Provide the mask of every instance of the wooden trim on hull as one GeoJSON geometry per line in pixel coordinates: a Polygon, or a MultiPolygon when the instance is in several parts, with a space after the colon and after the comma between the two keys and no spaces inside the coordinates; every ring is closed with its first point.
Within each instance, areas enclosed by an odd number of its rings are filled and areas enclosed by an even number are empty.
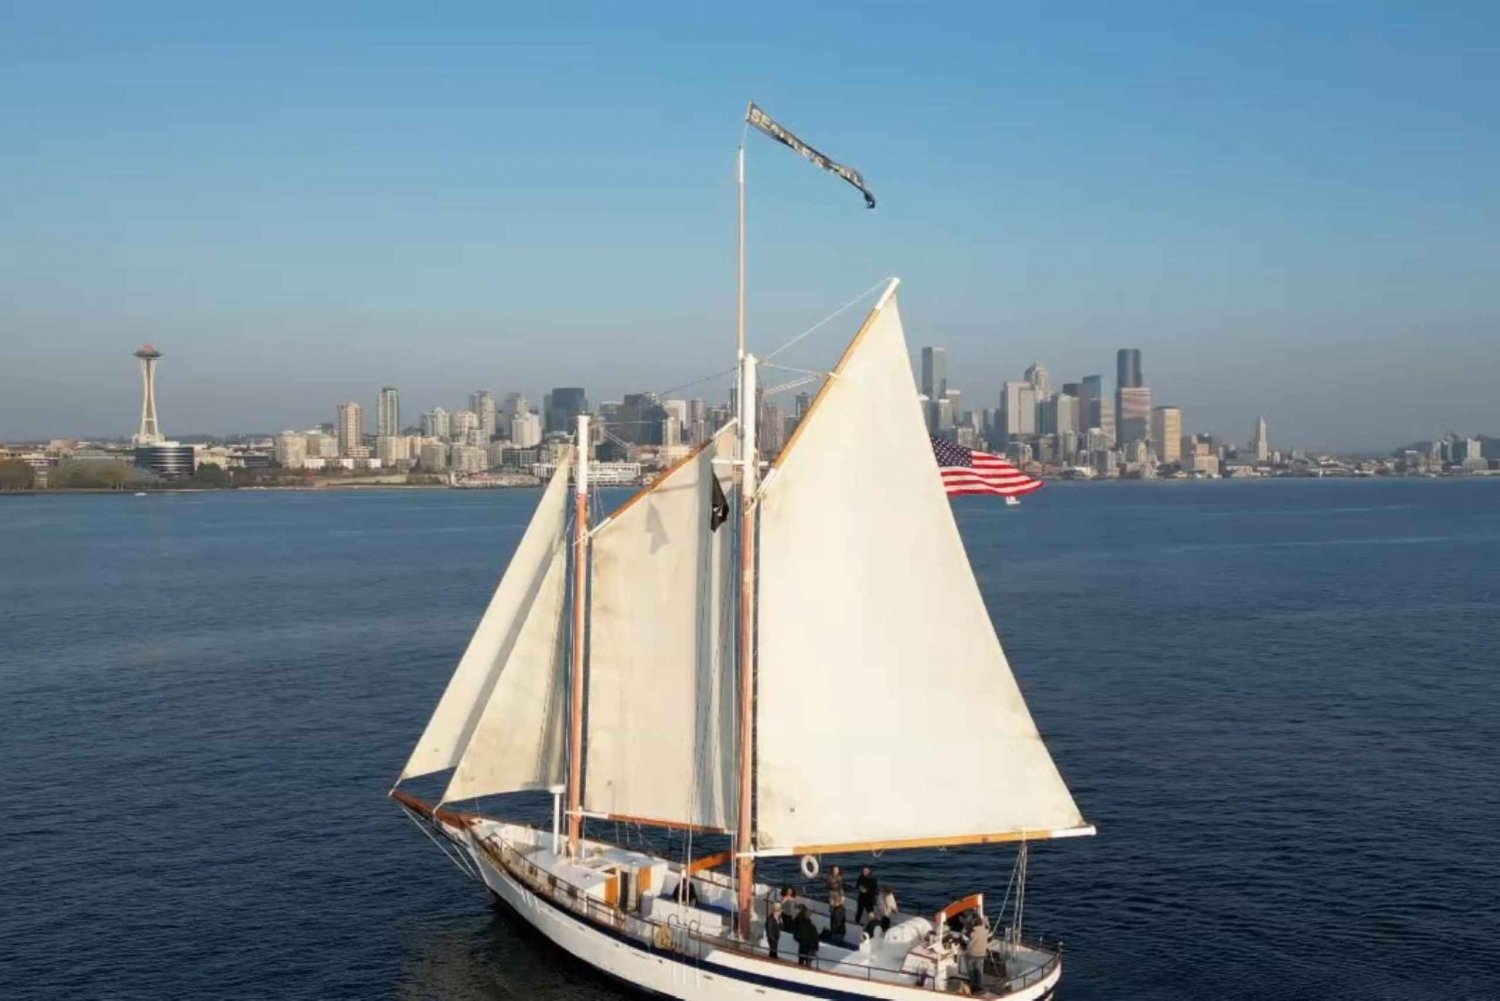
{"type": "Polygon", "coordinates": [[[436,820],[460,828],[465,828],[483,819],[477,814],[454,811],[436,806],[399,789],[394,789],[389,792],[389,797],[429,820],[436,820]]]}
{"type": "Polygon", "coordinates": [[[763,849],[753,853],[760,857],[782,857],[786,856],[849,853],[876,851],[1035,841],[1094,835],[1097,829],[1090,825],[1084,827],[973,834],[925,838],[835,843],[763,849]]]}

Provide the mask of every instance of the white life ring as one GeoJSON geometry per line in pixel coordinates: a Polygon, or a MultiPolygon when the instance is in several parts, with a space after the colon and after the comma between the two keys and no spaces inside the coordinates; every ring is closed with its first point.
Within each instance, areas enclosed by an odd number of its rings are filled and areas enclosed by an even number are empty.
{"type": "Polygon", "coordinates": [[[818,859],[813,855],[809,854],[802,857],[800,865],[803,876],[808,879],[814,878],[818,875],[820,868],[818,859]]]}

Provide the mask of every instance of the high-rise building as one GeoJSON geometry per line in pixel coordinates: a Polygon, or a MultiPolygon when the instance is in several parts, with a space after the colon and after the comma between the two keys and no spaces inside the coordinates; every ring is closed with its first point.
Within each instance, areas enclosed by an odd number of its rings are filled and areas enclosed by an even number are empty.
{"type": "Polygon", "coordinates": [[[465,437],[469,432],[481,431],[481,424],[480,415],[472,410],[456,411],[451,415],[450,424],[451,435],[455,438],[465,437]]]}
{"type": "Polygon", "coordinates": [[[376,456],[381,462],[383,466],[391,466],[408,461],[411,456],[410,441],[408,437],[397,435],[381,435],[376,438],[376,456]]]}
{"type": "Polygon", "coordinates": [[[443,407],[436,407],[421,416],[421,429],[423,437],[436,438],[445,441],[451,436],[452,423],[450,414],[443,407]]]}
{"type": "Polygon", "coordinates": [[[469,408],[477,417],[476,429],[482,432],[484,441],[488,441],[496,433],[496,406],[493,394],[487,390],[476,390],[469,395],[469,408]]]}
{"type": "Polygon", "coordinates": [[[1149,387],[1124,387],[1117,390],[1117,438],[1122,446],[1148,440],[1150,431],[1151,397],[1149,387]]]}
{"type": "Polygon", "coordinates": [[[1078,385],[1077,395],[1079,402],[1080,429],[1085,430],[1097,428],[1103,430],[1103,416],[1101,404],[1105,402],[1102,393],[1102,378],[1098,375],[1088,375],[1078,385]]]}
{"type": "Polygon", "coordinates": [[[355,457],[359,454],[355,450],[364,448],[362,407],[359,403],[351,401],[338,405],[336,426],[338,441],[339,455],[345,457],[355,457]]]}
{"type": "Polygon", "coordinates": [[[1182,414],[1179,408],[1171,406],[1155,407],[1151,412],[1151,446],[1161,464],[1170,464],[1181,463],[1182,424],[1182,414]]]}
{"type": "Polygon", "coordinates": [[[1252,443],[1252,449],[1257,462],[1265,462],[1270,460],[1270,451],[1267,420],[1262,416],[1258,418],[1252,443]]]}
{"type": "Polygon", "coordinates": [[[1138,388],[1144,385],[1141,363],[1141,350],[1132,348],[1122,348],[1117,351],[1117,388],[1138,388]]]}
{"type": "Polygon", "coordinates": [[[291,431],[286,431],[277,436],[273,448],[273,457],[278,465],[286,469],[300,469],[304,467],[307,456],[307,439],[305,435],[291,431]]]}
{"type": "Polygon", "coordinates": [[[542,428],[540,415],[530,413],[518,413],[513,415],[510,420],[510,436],[512,444],[515,448],[531,448],[539,445],[542,439],[542,428]]]}
{"type": "Polygon", "coordinates": [[[528,413],[530,408],[523,394],[516,392],[506,393],[502,400],[501,413],[507,417],[528,413]]]}
{"type": "Polygon", "coordinates": [[[1036,391],[1036,398],[1038,402],[1049,398],[1052,394],[1049,372],[1038,360],[1025,370],[1023,377],[1036,391]]]}
{"type": "Polygon", "coordinates": [[[1103,432],[1112,449],[1118,440],[1114,402],[1108,398],[1102,396],[1097,402],[1099,421],[1097,427],[1103,432]]]}
{"type": "Polygon", "coordinates": [[[923,347],[921,351],[921,393],[930,400],[936,400],[946,395],[948,387],[947,382],[946,349],[939,347],[923,347]]]}
{"type": "Polygon", "coordinates": [[[546,431],[550,433],[572,433],[576,430],[577,416],[588,412],[588,403],[584,387],[554,387],[548,395],[548,403],[545,416],[546,431]]]}
{"type": "Polygon", "coordinates": [[[654,393],[625,394],[619,410],[617,422],[611,422],[611,429],[617,437],[626,442],[643,445],[663,445],[662,436],[667,413],[654,393]]]}
{"type": "Polygon", "coordinates": [[[398,435],[401,431],[399,397],[399,392],[395,387],[387,386],[380,389],[377,404],[377,437],[398,435]]]}
{"type": "Polygon", "coordinates": [[[1009,381],[1003,384],[1000,402],[1000,434],[1007,442],[1036,434],[1037,403],[1036,390],[1029,382],[1009,381]]]}

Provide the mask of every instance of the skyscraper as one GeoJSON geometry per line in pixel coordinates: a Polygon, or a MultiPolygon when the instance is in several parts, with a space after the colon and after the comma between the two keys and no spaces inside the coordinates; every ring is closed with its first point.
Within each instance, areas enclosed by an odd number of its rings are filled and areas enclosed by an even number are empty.
{"type": "Polygon", "coordinates": [[[1029,382],[1009,381],[1003,384],[1000,405],[1000,432],[1007,442],[1036,434],[1037,400],[1035,388],[1029,382]]]}
{"type": "Polygon", "coordinates": [[[924,347],[921,351],[921,393],[930,400],[940,399],[947,394],[946,348],[937,347],[924,347]]]}
{"type": "Polygon", "coordinates": [[[1256,461],[1261,462],[1269,461],[1270,452],[1267,420],[1262,416],[1258,418],[1252,445],[1256,461]]]}
{"type": "Polygon", "coordinates": [[[554,387],[548,395],[550,401],[546,415],[546,428],[548,432],[571,433],[575,431],[578,416],[589,411],[585,390],[581,387],[554,387]]]}
{"type": "Polygon", "coordinates": [[[387,386],[380,390],[377,402],[377,437],[394,436],[400,434],[401,428],[400,419],[399,392],[395,387],[387,386]]]}
{"type": "Polygon", "coordinates": [[[421,421],[422,436],[432,438],[437,438],[445,441],[451,437],[451,422],[450,415],[444,408],[436,407],[431,411],[423,414],[421,421]]]}
{"type": "Polygon", "coordinates": [[[1144,386],[1141,363],[1141,353],[1139,349],[1123,348],[1117,351],[1117,388],[1136,388],[1144,386]]]}
{"type": "Polygon", "coordinates": [[[496,434],[496,406],[493,394],[487,390],[476,390],[469,395],[469,409],[478,416],[477,428],[486,442],[496,434]]]}
{"type": "Polygon", "coordinates": [[[1080,429],[1085,430],[1096,428],[1103,429],[1103,417],[1101,405],[1104,401],[1102,395],[1102,378],[1098,375],[1089,375],[1084,378],[1078,386],[1080,429]]]}
{"type": "Polygon", "coordinates": [[[1151,446],[1161,464],[1172,464],[1181,462],[1182,416],[1180,408],[1169,406],[1160,406],[1151,411],[1151,446]]]}
{"type": "Polygon", "coordinates": [[[1050,376],[1044,365],[1037,361],[1025,370],[1023,377],[1035,390],[1035,395],[1038,402],[1045,400],[1052,395],[1050,376]]]}
{"type": "Polygon", "coordinates": [[[1139,349],[1123,348],[1117,351],[1117,380],[1115,404],[1115,414],[1118,431],[1118,441],[1123,445],[1149,439],[1151,408],[1149,390],[1144,384],[1141,362],[1141,353],[1139,349]]]}
{"type": "Polygon", "coordinates": [[[1146,387],[1124,387],[1117,390],[1117,414],[1118,440],[1121,446],[1147,440],[1150,432],[1151,400],[1150,389],[1146,387]]]}
{"type": "Polygon", "coordinates": [[[358,454],[355,450],[364,448],[364,441],[362,407],[359,403],[351,401],[338,405],[336,429],[340,456],[357,458],[358,454]]]}

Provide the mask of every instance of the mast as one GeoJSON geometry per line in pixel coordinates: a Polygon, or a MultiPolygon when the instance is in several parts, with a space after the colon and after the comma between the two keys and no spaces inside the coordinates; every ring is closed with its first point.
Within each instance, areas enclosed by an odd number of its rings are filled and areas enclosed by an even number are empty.
{"type": "Polygon", "coordinates": [[[753,919],[755,861],[752,828],[753,799],[752,792],[754,683],[755,545],[755,495],[758,467],[756,444],[756,398],[755,359],[745,352],[745,151],[742,137],[737,160],[738,202],[737,248],[737,355],[739,363],[739,455],[741,463],[740,588],[737,664],[739,684],[737,714],[739,728],[737,772],[738,798],[735,847],[737,852],[737,929],[741,939],[749,940],[753,919]]]}
{"type": "Polygon", "coordinates": [[[575,547],[572,615],[568,750],[568,856],[574,858],[578,856],[582,819],[583,685],[588,542],[588,469],[589,417],[579,414],[577,421],[575,491],[575,547]]]}

